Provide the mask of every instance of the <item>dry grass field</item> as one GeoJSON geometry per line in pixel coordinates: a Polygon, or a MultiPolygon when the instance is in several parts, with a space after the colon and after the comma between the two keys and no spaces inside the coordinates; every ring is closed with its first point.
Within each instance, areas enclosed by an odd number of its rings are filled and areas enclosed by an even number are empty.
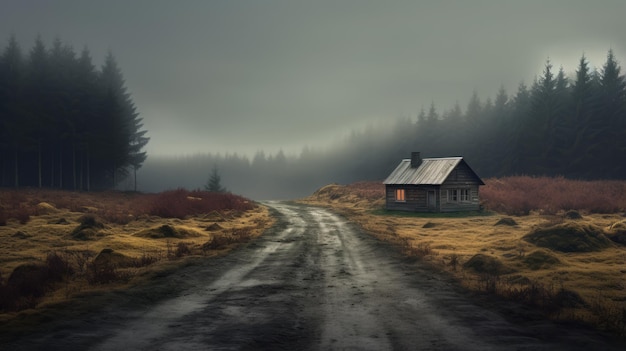
{"type": "Polygon", "coordinates": [[[626,197],[626,182],[584,182],[587,201],[576,200],[577,211],[557,203],[571,203],[566,200],[552,199],[547,209],[530,199],[545,197],[551,182],[556,182],[561,189],[581,187],[580,183],[558,179],[522,177],[524,179],[489,179],[480,191],[485,210],[480,212],[453,214],[416,214],[388,211],[384,210],[384,186],[379,183],[362,182],[345,186],[329,184],[300,202],[334,208],[368,232],[383,240],[396,244],[406,255],[420,258],[437,268],[449,272],[464,286],[479,293],[487,293],[522,302],[546,312],[551,318],[586,323],[618,335],[626,335],[626,221],[623,204],[626,197]],[[604,205],[599,197],[607,197],[602,191],[607,188],[615,190],[612,203],[604,205]],[[515,192],[514,201],[520,201],[521,207],[499,195],[507,192],[515,192]],[[531,183],[533,191],[515,188],[522,184],[531,183]],[[594,196],[594,187],[599,193],[594,196]]]}
{"type": "Polygon", "coordinates": [[[180,189],[158,194],[142,194],[111,192],[103,193],[78,193],[44,190],[6,190],[0,192],[0,321],[12,318],[18,314],[70,299],[74,296],[108,289],[125,288],[161,271],[186,264],[188,260],[221,255],[240,243],[259,235],[274,222],[267,208],[235,195],[203,192],[191,192],[180,189]]]}

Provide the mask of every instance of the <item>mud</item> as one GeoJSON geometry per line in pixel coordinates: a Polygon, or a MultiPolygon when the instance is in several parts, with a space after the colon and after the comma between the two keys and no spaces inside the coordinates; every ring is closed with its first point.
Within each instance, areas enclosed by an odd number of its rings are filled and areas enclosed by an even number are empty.
{"type": "Polygon", "coordinates": [[[459,288],[447,277],[417,262],[402,257],[391,247],[363,233],[340,217],[324,209],[281,202],[268,202],[279,219],[274,227],[262,236],[224,257],[210,260],[199,260],[187,267],[160,275],[147,284],[125,291],[87,297],[33,319],[31,327],[19,330],[8,325],[0,326],[0,350],[213,350],[393,350],[603,350],[620,349],[618,342],[585,328],[549,322],[521,306],[470,295],[459,288]]]}

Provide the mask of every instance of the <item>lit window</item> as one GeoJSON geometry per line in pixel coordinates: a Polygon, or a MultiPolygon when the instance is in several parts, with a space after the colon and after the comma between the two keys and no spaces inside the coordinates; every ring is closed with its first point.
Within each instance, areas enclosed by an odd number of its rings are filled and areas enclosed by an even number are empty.
{"type": "Polygon", "coordinates": [[[396,189],[395,193],[395,197],[396,201],[402,202],[406,201],[405,198],[405,189],[396,189]]]}

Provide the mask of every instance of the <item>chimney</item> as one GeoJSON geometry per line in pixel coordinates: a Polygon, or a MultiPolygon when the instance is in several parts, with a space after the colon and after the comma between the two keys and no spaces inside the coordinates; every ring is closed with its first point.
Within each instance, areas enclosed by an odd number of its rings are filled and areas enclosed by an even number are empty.
{"type": "Polygon", "coordinates": [[[420,166],[422,162],[420,152],[412,152],[411,155],[411,168],[416,168],[420,166]]]}

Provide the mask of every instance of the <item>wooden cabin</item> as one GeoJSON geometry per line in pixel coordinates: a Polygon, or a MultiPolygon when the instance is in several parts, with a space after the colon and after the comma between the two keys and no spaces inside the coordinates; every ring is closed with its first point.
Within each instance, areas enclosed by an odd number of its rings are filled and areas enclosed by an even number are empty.
{"type": "Polygon", "coordinates": [[[426,158],[422,159],[419,152],[413,152],[410,159],[403,159],[400,163],[384,182],[386,190],[386,209],[391,210],[397,210],[419,212],[448,212],[471,211],[480,210],[479,197],[479,186],[485,184],[465,161],[462,157],[426,158]]]}

